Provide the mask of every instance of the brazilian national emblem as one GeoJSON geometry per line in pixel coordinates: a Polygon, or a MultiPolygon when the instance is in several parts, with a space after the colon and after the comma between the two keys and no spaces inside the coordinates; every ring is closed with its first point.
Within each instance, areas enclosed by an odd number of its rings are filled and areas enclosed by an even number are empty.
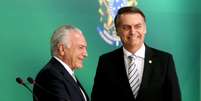
{"type": "Polygon", "coordinates": [[[98,0],[99,2],[99,7],[98,11],[100,18],[99,20],[101,25],[97,27],[97,30],[103,40],[107,43],[114,46],[120,46],[121,44],[120,38],[118,37],[116,33],[115,28],[113,21],[114,18],[119,8],[120,9],[121,7],[128,6],[135,6],[137,5],[137,1],[135,0],[98,0]]]}

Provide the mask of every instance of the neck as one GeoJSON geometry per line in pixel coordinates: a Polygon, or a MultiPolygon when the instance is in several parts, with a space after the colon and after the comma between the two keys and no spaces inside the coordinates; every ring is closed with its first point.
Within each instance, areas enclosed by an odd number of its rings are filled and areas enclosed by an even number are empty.
{"type": "Polygon", "coordinates": [[[140,45],[136,46],[124,46],[125,50],[126,49],[133,54],[135,54],[142,46],[143,45],[140,45]]]}

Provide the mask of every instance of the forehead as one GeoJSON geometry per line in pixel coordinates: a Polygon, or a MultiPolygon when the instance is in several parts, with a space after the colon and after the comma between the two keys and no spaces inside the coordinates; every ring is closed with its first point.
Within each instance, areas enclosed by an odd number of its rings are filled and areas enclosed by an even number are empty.
{"type": "Polygon", "coordinates": [[[71,32],[72,38],[72,42],[77,43],[75,44],[86,45],[87,44],[85,39],[82,33],[82,32],[77,31],[73,31],[71,32]]]}
{"type": "Polygon", "coordinates": [[[142,15],[138,13],[124,13],[126,14],[121,14],[119,17],[119,22],[120,24],[129,23],[140,23],[144,22],[144,19],[142,15]]]}

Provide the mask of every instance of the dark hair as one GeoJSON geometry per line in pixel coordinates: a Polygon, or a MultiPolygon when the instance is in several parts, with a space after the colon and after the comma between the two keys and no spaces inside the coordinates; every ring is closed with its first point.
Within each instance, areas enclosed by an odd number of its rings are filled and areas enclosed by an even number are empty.
{"type": "Polygon", "coordinates": [[[116,28],[117,28],[118,20],[120,16],[120,15],[128,13],[134,13],[134,14],[138,13],[144,18],[145,22],[146,20],[144,13],[138,8],[137,7],[127,6],[128,7],[123,7],[119,9],[115,17],[114,22],[116,28]]]}

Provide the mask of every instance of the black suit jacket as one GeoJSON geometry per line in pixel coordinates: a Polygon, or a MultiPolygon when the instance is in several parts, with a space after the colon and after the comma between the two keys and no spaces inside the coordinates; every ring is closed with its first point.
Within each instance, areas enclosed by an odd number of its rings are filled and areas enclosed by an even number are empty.
{"type": "Polygon", "coordinates": [[[172,56],[168,53],[164,52],[145,46],[145,53],[144,70],[141,85],[139,91],[139,92],[136,98],[134,98],[132,91],[129,84],[125,67],[124,60],[123,48],[122,47],[109,53],[100,56],[98,65],[94,81],[94,84],[91,97],[92,97],[92,101],[181,101],[181,97],[179,85],[172,56]],[[151,60],[153,62],[148,62],[151,60]]]}
{"type": "Polygon", "coordinates": [[[67,71],[60,62],[59,62],[54,58],[52,58],[49,62],[38,74],[36,78],[36,82],[33,89],[33,95],[37,97],[34,97],[34,101],[84,101],[84,98],[81,92],[79,87],[81,87],[87,98],[88,101],[88,97],[87,95],[82,87],[79,82],[77,83],[67,71]]]}

